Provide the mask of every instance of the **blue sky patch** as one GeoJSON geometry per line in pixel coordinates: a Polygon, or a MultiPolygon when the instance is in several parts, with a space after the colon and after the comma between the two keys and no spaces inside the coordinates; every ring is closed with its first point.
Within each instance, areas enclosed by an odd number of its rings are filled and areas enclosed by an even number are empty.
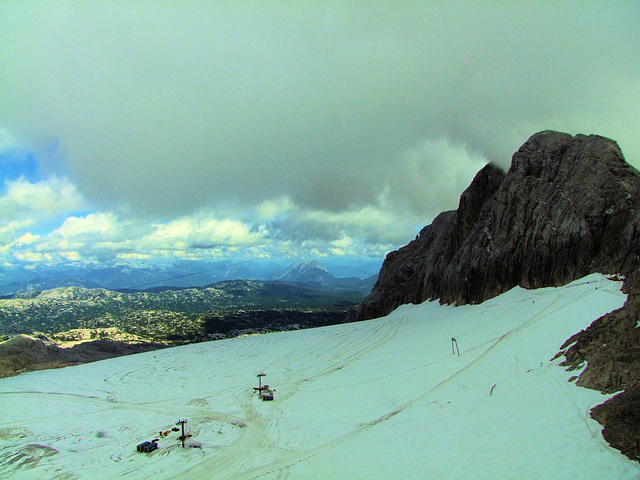
{"type": "Polygon", "coordinates": [[[24,176],[28,181],[33,182],[39,180],[38,167],[38,162],[35,153],[16,149],[11,149],[0,152],[0,189],[4,190],[4,185],[6,181],[12,181],[24,176]]]}

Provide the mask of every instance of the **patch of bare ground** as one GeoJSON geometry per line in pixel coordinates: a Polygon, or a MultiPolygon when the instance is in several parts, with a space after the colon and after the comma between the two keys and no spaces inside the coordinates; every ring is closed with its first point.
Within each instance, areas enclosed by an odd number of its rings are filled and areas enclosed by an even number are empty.
{"type": "Polygon", "coordinates": [[[13,376],[24,372],[56,368],[85,363],[168,347],[164,344],[147,342],[129,343],[121,341],[101,340],[95,340],[76,344],[71,347],[62,348],[34,337],[26,335],[18,335],[8,340],[0,343],[0,378],[13,376]]]}

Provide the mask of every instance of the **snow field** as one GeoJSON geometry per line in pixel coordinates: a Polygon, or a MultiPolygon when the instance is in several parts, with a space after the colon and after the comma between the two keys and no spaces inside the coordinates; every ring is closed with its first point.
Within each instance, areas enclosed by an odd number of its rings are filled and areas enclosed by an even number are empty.
{"type": "Polygon", "coordinates": [[[528,478],[639,478],[640,467],[609,447],[600,435],[600,426],[587,415],[590,408],[609,398],[566,382],[572,374],[550,360],[564,341],[602,315],[623,305],[622,284],[592,275],[564,287],[528,291],[517,288],[481,305],[453,307],[429,303],[402,306],[386,318],[300,331],[245,337],[169,349],[57,370],[32,373],[0,380],[0,477],[35,479],[48,478],[317,479],[374,478],[437,479],[528,478]],[[187,418],[188,444],[199,448],[180,448],[175,431],[159,440],[159,449],[149,455],[135,453],[137,443],[158,437],[158,431],[172,428],[179,418],[187,418]],[[276,390],[275,402],[258,401],[253,389],[262,370],[268,375],[262,380],[276,390]],[[452,354],[451,336],[456,338],[461,355],[452,354]]]}

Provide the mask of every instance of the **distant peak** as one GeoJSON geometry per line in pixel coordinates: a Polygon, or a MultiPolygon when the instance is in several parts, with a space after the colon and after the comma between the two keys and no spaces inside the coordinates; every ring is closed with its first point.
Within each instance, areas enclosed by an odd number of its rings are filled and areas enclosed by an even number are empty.
{"type": "Polygon", "coordinates": [[[274,280],[279,280],[297,282],[301,282],[322,283],[334,278],[328,271],[319,261],[314,259],[310,261],[306,260],[300,260],[293,263],[283,271],[274,275],[274,280]]]}
{"type": "Polygon", "coordinates": [[[324,271],[328,271],[318,260],[314,259],[312,260],[299,260],[290,265],[286,270],[309,269],[319,269],[324,271]]]}

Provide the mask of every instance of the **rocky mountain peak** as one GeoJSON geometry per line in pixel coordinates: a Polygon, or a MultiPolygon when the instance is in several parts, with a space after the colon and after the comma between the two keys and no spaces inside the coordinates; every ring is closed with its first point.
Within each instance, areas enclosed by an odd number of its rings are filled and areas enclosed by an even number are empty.
{"type": "Polygon", "coordinates": [[[273,279],[283,281],[303,283],[310,283],[323,284],[329,282],[334,278],[320,262],[316,260],[308,261],[301,260],[292,264],[283,271],[278,273],[273,276],[273,279]]]}
{"type": "Polygon", "coordinates": [[[493,165],[485,165],[462,195],[457,211],[443,212],[409,244],[388,255],[381,269],[378,281],[371,294],[351,315],[351,319],[364,319],[386,315],[402,303],[419,303],[432,298],[445,303],[478,303],[498,295],[517,285],[527,288],[561,285],[592,272],[626,271],[638,263],[639,243],[635,232],[639,229],[640,173],[626,162],[615,141],[596,135],[573,135],[545,130],[534,135],[513,155],[511,167],[506,174],[493,165]]]}
{"type": "Polygon", "coordinates": [[[291,271],[298,270],[319,270],[327,272],[327,270],[319,261],[314,259],[315,260],[308,261],[304,260],[300,260],[296,262],[289,266],[287,270],[291,271]]]}
{"type": "Polygon", "coordinates": [[[570,178],[577,170],[587,168],[595,170],[611,166],[628,167],[616,142],[610,139],[596,135],[587,136],[580,134],[575,136],[565,133],[547,130],[538,133],[529,138],[512,157],[512,163],[509,172],[531,177],[535,177],[545,181],[556,181],[570,178]]]}

